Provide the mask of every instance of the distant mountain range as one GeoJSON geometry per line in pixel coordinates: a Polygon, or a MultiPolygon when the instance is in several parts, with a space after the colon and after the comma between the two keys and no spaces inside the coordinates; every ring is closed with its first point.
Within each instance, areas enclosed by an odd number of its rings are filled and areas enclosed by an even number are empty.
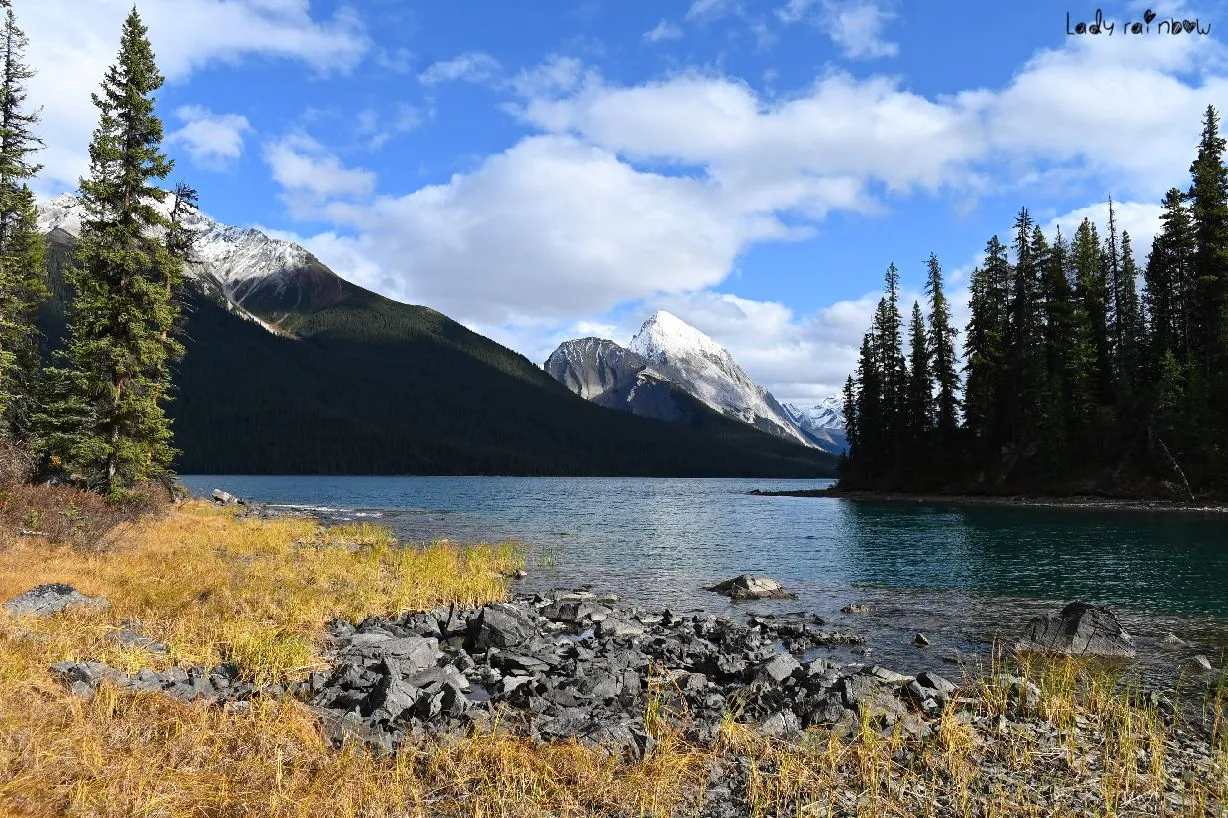
{"type": "Polygon", "coordinates": [[[811,408],[780,404],[769,391],[755,383],[722,345],[669,312],[659,311],[650,316],[625,349],[613,341],[590,337],[564,342],[548,358],[543,368],[553,377],[581,397],[608,408],[683,425],[693,425],[704,416],[693,411],[695,402],[721,417],[737,420],[787,441],[838,455],[845,450],[844,422],[837,397],[828,398],[811,408]]]}
{"type": "MultiPolygon", "coordinates": [[[[342,279],[301,246],[253,230],[227,226],[194,211],[187,220],[199,237],[183,294],[185,355],[175,371],[176,395],[169,407],[181,456],[176,466],[183,473],[632,475],[808,477],[833,475],[835,459],[707,410],[700,401],[679,394],[678,409],[692,418],[682,427],[607,409],[576,396],[523,356],[469,330],[434,310],[393,301],[342,279]]],[[[80,230],[79,205],[67,195],[40,205],[40,227],[47,236],[50,297],[41,310],[40,325],[50,350],[62,344],[69,300],[64,273],[74,261],[74,245],[80,230]]]]}

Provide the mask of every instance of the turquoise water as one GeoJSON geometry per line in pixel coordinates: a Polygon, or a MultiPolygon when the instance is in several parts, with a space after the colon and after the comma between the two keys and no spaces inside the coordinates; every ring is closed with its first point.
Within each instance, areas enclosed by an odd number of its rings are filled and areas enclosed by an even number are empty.
{"type": "Polygon", "coordinates": [[[797,602],[761,603],[757,609],[805,609],[818,612],[838,627],[879,635],[880,640],[909,642],[916,629],[936,634],[934,651],[971,649],[997,634],[1012,634],[1032,615],[1076,599],[1112,605],[1143,639],[1174,629],[1214,650],[1228,643],[1228,515],[951,506],[748,495],[748,490],[826,487],[830,481],[578,478],[188,476],[184,481],[199,495],[218,487],[247,498],[278,504],[316,507],[341,518],[362,515],[393,527],[403,540],[522,540],[529,550],[529,589],[587,584],[647,605],[725,611],[729,605],[701,587],[743,572],[766,573],[800,594],[797,602]],[[840,608],[853,601],[874,603],[879,610],[870,617],[842,616],[840,608]]]}

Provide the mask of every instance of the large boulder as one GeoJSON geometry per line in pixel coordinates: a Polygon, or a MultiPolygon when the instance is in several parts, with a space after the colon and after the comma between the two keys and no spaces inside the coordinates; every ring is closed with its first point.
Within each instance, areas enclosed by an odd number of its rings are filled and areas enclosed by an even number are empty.
{"type": "Polygon", "coordinates": [[[87,597],[71,586],[63,583],[51,583],[37,586],[16,597],[5,604],[4,610],[11,615],[16,616],[27,615],[41,617],[47,617],[74,606],[102,609],[108,607],[109,601],[103,597],[87,597]]]}
{"type": "Polygon", "coordinates": [[[794,599],[797,595],[786,592],[780,584],[771,578],[746,574],[736,577],[705,589],[727,596],[736,601],[764,599],[794,599]]]}
{"type": "Polygon", "coordinates": [[[1133,658],[1135,654],[1133,638],[1123,629],[1109,609],[1080,602],[1071,602],[1058,613],[1035,618],[1028,624],[1023,637],[1016,645],[1017,651],[1059,654],[1133,658]]]}
{"type": "Polygon", "coordinates": [[[536,626],[525,610],[511,604],[497,603],[483,608],[477,617],[470,621],[470,634],[473,650],[485,651],[492,647],[506,649],[520,645],[528,641],[536,632],[536,626]]]}

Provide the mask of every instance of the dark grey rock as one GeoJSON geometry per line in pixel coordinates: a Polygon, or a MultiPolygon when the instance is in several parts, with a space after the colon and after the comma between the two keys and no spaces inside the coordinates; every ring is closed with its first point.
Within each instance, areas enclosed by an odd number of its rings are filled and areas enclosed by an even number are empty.
{"type": "Polygon", "coordinates": [[[536,630],[524,611],[514,606],[505,604],[498,604],[485,607],[474,621],[472,628],[474,649],[483,651],[491,647],[506,648],[514,647],[529,640],[536,630]]]}
{"type": "Polygon", "coordinates": [[[104,609],[109,606],[109,601],[104,597],[87,597],[71,586],[63,583],[50,583],[37,586],[25,592],[6,603],[3,609],[9,614],[15,616],[26,616],[47,617],[74,606],[98,609],[104,609]]]}
{"type": "Polygon", "coordinates": [[[771,578],[748,574],[744,574],[717,584],[706,589],[729,597],[735,601],[763,599],[785,599],[796,598],[796,594],[787,593],[780,584],[771,578]]]}
{"type": "Polygon", "coordinates": [[[1021,640],[1016,646],[1018,651],[1081,655],[1093,655],[1131,658],[1135,656],[1133,638],[1125,632],[1109,609],[1080,602],[1069,603],[1060,613],[1036,618],[1029,623],[1021,640]]]}
{"type": "Polygon", "coordinates": [[[767,678],[778,684],[783,682],[795,673],[801,671],[802,667],[799,661],[789,654],[780,654],[762,665],[759,669],[759,679],[767,678]]]}

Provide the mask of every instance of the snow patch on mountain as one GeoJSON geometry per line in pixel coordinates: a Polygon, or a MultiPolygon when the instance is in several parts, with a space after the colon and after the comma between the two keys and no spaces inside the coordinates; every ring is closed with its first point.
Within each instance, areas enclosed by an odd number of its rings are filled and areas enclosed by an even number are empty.
{"type": "Polygon", "coordinates": [[[846,426],[842,398],[833,395],[825,398],[812,405],[805,405],[786,403],[782,405],[794,422],[823,448],[834,453],[841,453],[847,450],[846,426]]]}
{"type": "Polygon", "coordinates": [[[782,404],[793,419],[806,430],[829,429],[845,429],[845,419],[843,411],[843,402],[840,396],[833,395],[825,398],[812,405],[805,405],[789,403],[782,404]]]}
{"type": "Polygon", "coordinates": [[[775,434],[808,446],[815,445],[769,392],[754,382],[724,347],[699,330],[667,311],[658,311],[649,318],[630,342],[629,349],[644,358],[657,370],[713,409],[775,434]]]}
{"type": "MultiPolygon", "coordinates": [[[[185,275],[207,292],[220,292],[233,311],[280,335],[278,328],[241,308],[243,297],[257,285],[284,287],[298,271],[317,262],[312,254],[298,244],[270,237],[255,228],[241,228],[217,222],[190,205],[185,211],[182,221],[196,236],[192,257],[185,266],[185,275]]],[[[71,194],[64,194],[38,204],[37,227],[45,235],[59,228],[75,238],[81,233],[83,209],[78,198],[71,194]]],[[[168,217],[173,204],[173,196],[169,195],[156,207],[168,217]]]]}

